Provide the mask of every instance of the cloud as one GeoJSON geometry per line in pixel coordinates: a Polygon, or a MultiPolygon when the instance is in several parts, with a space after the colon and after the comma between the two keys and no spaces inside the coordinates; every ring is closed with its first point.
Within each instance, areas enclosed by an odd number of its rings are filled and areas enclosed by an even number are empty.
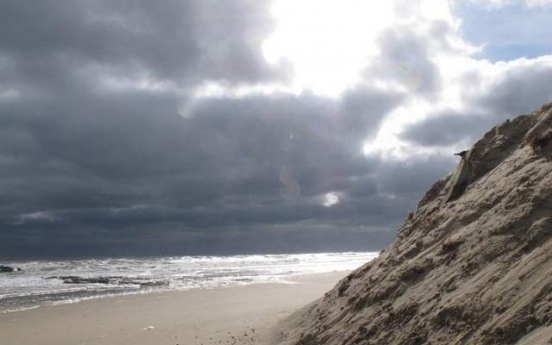
{"type": "Polygon", "coordinates": [[[552,6],[552,1],[548,0],[471,0],[470,2],[475,4],[487,6],[487,8],[494,9],[498,9],[504,7],[518,5],[523,5],[529,8],[539,8],[552,6]]]}
{"type": "Polygon", "coordinates": [[[381,50],[380,54],[365,72],[366,78],[377,78],[383,82],[388,84],[393,83],[411,92],[425,96],[430,96],[441,90],[438,67],[431,59],[430,48],[426,34],[420,34],[416,32],[416,28],[409,25],[394,27],[383,32],[379,38],[379,46],[381,50]]]}
{"type": "MultiPolygon", "coordinates": [[[[255,95],[240,98],[226,97],[195,100],[194,116],[185,119],[177,112],[182,98],[169,92],[78,93],[78,97],[53,99],[29,98],[25,101],[0,104],[1,113],[12,115],[2,117],[2,168],[7,178],[1,183],[8,201],[0,205],[4,217],[2,234],[6,249],[11,245],[35,248],[37,242],[50,247],[37,252],[61,255],[75,255],[76,248],[85,248],[92,253],[113,252],[113,248],[96,237],[107,236],[125,242],[139,254],[164,253],[166,236],[174,236],[179,242],[203,239],[206,252],[228,230],[241,227],[252,233],[238,235],[249,243],[256,237],[254,229],[275,225],[288,229],[295,227],[309,233],[319,227],[330,227],[330,233],[341,231],[343,251],[358,238],[361,227],[366,226],[365,236],[394,228],[403,213],[382,210],[380,197],[374,188],[370,189],[367,177],[381,162],[366,160],[361,149],[363,138],[377,130],[379,120],[401,100],[400,96],[365,89],[352,92],[341,101],[309,95],[294,96],[289,94],[255,95]],[[320,196],[332,192],[348,194],[343,201],[328,209],[318,201],[320,196]],[[159,235],[157,247],[146,249],[140,245],[154,233],[159,235]],[[285,181],[289,181],[295,190],[290,192],[285,181]],[[34,214],[46,214],[50,217],[30,217],[34,214]],[[71,246],[66,250],[61,243],[71,246]],[[133,233],[139,227],[143,232],[133,233]]],[[[332,248],[325,232],[311,234],[321,248],[332,248]]],[[[262,236],[249,251],[268,251],[262,236]]],[[[297,233],[282,241],[279,251],[292,250],[285,247],[297,233]]],[[[183,242],[182,251],[192,250],[183,242]]],[[[239,246],[227,251],[238,251],[239,246]]]]}
{"type": "MultiPolygon", "coordinates": [[[[520,114],[529,114],[542,104],[549,102],[552,98],[552,86],[547,82],[552,75],[552,56],[545,56],[537,59],[521,59],[506,63],[500,63],[496,65],[497,71],[488,77],[490,80],[484,81],[486,92],[471,96],[475,106],[485,109],[492,114],[496,114],[502,119],[520,114]]],[[[485,72],[480,73],[485,77],[485,72]]]]}
{"type": "MultiPolygon", "coordinates": [[[[403,132],[401,136],[404,140],[424,146],[451,146],[467,139],[475,140],[480,137],[479,133],[474,133],[473,128],[474,124],[484,122],[488,124],[493,121],[483,116],[472,116],[454,111],[448,112],[444,111],[427,119],[410,126],[403,132]]],[[[488,126],[481,126],[482,130],[488,129],[488,126]]]]}
{"type": "MultiPolygon", "coordinates": [[[[528,113],[550,98],[551,59],[547,57],[500,62],[478,58],[479,48],[464,38],[460,21],[446,2],[413,1],[374,6],[367,22],[360,14],[368,2],[329,2],[326,13],[355,13],[350,24],[334,16],[331,22],[344,27],[318,37],[326,54],[317,57],[308,40],[298,32],[298,51],[284,53],[271,64],[265,61],[264,43],[281,36],[282,18],[272,16],[269,2],[247,1],[155,1],[114,1],[13,2],[1,6],[0,29],[8,39],[0,41],[0,190],[0,256],[168,255],[327,250],[377,250],[388,243],[408,210],[412,210],[425,190],[457,163],[451,153],[470,145],[487,127],[519,113],[528,113]],[[354,51],[365,52],[351,60],[346,72],[326,71],[354,51]],[[324,79],[319,88],[310,84],[324,79]]],[[[293,18],[319,25],[317,16],[293,18]]]]}
{"type": "Polygon", "coordinates": [[[116,1],[99,1],[92,3],[81,1],[30,1],[24,5],[12,2],[3,5],[0,20],[0,29],[7,35],[0,45],[3,58],[16,69],[21,88],[40,88],[42,92],[58,87],[82,87],[91,83],[111,82],[120,84],[144,81],[151,83],[166,83],[186,86],[204,80],[228,80],[236,82],[251,82],[281,77],[282,73],[265,64],[260,47],[262,40],[272,28],[273,22],[265,4],[254,1],[167,1],[157,3],[120,0],[116,1]]]}
{"type": "Polygon", "coordinates": [[[462,96],[463,110],[445,109],[428,114],[427,118],[408,126],[400,136],[404,140],[426,147],[467,147],[495,125],[520,114],[529,114],[541,105],[552,100],[552,88],[548,82],[552,76],[552,60],[549,56],[536,59],[522,59],[506,63],[501,63],[490,66],[482,64],[473,76],[462,80],[460,89],[466,90],[462,96]]]}
{"type": "Polygon", "coordinates": [[[541,7],[552,6],[552,1],[548,0],[527,0],[527,5],[530,7],[541,7]]]}
{"type": "MultiPolygon", "coordinates": [[[[464,26],[453,20],[409,24],[409,30],[404,30],[399,26],[382,34],[382,54],[366,72],[366,80],[376,79],[391,89],[408,90],[407,95],[401,105],[395,108],[383,119],[376,135],[366,143],[366,152],[371,155],[379,155],[389,159],[410,160],[415,155],[421,159],[434,154],[446,155],[469,146],[487,130],[496,124],[519,114],[527,114],[552,99],[552,91],[545,81],[549,78],[551,60],[549,55],[532,58],[519,58],[508,61],[493,61],[480,58],[482,51],[465,40],[462,34],[464,26]],[[404,73],[400,66],[408,64],[415,68],[405,69],[410,73],[404,73]]],[[[471,12],[463,12],[469,21],[471,12]]]]}

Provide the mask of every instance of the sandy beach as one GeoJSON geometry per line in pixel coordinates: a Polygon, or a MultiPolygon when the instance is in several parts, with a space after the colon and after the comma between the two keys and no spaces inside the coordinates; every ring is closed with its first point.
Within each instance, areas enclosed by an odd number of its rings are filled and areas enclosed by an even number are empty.
{"type": "Polygon", "coordinates": [[[140,345],[153,344],[157,345],[228,344],[267,344],[271,328],[280,320],[294,311],[320,297],[348,272],[336,272],[332,273],[296,277],[293,284],[258,284],[220,289],[180,291],[111,297],[55,306],[45,306],[30,310],[0,314],[0,344],[5,345],[39,344],[44,345],[103,345],[126,344],[140,345]]]}

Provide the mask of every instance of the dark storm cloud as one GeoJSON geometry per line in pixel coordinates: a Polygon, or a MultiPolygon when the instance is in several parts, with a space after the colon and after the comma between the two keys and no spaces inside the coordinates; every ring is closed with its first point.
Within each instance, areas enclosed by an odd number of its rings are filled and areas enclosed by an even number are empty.
{"type": "MultiPolygon", "coordinates": [[[[298,96],[279,94],[196,99],[189,90],[204,80],[221,80],[231,85],[247,82],[271,81],[285,77],[285,71],[271,69],[261,60],[260,41],[272,27],[266,1],[9,1],[0,5],[0,191],[0,256],[152,255],[319,250],[377,250],[390,241],[394,230],[434,178],[440,176],[449,168],[449,158],[435,157],[429,162],[406,161],[400,164],[362,155],[363,141],[374,136],[385,116],[408,98],[405,94],[383,91],[367,86],[347,91],[339,101],[305,93],[298,96]],[[323,207],[326,193],[339,195],[339,203],[331,207],[323,207]],[[135,87],[142,80],[162,87],[135,87]],[[179,114],[184,107],[190,112],[186,118],[179,114]]],[[[412,85],[419,93],[432,94],[439,84],[421,37],[389,31],[382,51],[390,62],[380,68],[391,69],[390,77],[412,85]]]]}
{"type": "MultiPolygon", "coordinates": [[[[382,162],[364,157],[361,150],[363,137],[377,131],[378,123],[401,97],[365,91],[367,104],[363,104],[357,92],[338,102],[310,95],[296,96],[280,95],[194,100],[192,118],[183,118],[178,112],[182,99],[171,94],[146,92],[88,93],[81,91],[78,98],[41,99],[29,98],[25,101],[1,102],[3,143],[1,168],[6,177],[0,184],[9,202],[0,204],[3,216],[3,253],[13,253],[14,241],[33,251],[44,252],[42,245],[51,247],[50,253],[73,255],[76,248],[113,255],[121,241],[143,254],[166,249],[162,239],[171,234],[184,243],[180,249],[193,248],[195,252],[201,252],[201,243],[210,248],[235,228],[249,229],[250,233],[236,232],[236,236],[248,243],[255,237],[258,241],[249,251],[268,250],[263,240],[273,235],[259,235],[255,232],[267,226],[305,231],[323,226],[330,227],[332,233],[312,231],[313,242],[331,244],[323,238],[341,232],[340,249],[347,249],[357,241],[360,228],[370,225],[372,230],[365,230],[367,238],[378,232],[394,228],[403,216],[403,208],[385,198],[371,176],[382,162]],[[331,208],[323,207],[324,195],[329,192],[343,193],[341,203],[331,208]],[[157,248],[144,249],[140,243],[154,234],[159,237],[153,242],[157,248]],[[290,191],[287,187],[288,179],[296,187],[290,191]],[[102,237],[114,238],[113,242],[101,240],[102,237]],[[195,246],[186,243],[198,238],[195,246]]],[[[374,249],[384,240],[375,240],[367,249],[374,249]]],[[[383,234],[374,238],[390,238],[383,234]]],[[[405,204],[416,201],[408,199],[405,204]]]]}
{"type": "Polygon", "coordinates": [[[277,75],[264,62],[259,48],[262,39],[273,26],[266,2],[244,0],[236,1],[184,1],[170,0],[157,2],[120,0],[119,1],[76,1],[8,1],[3,3],[0,13],[0,31],[2,35],[0,42],[0,55],[16,67],[20,79],[15,82],[48,88],[84,83],[83,70],[89,69],[114,76],[139,76],[145,74],[152,78],[178,83],[186,83],[208,79],[222,79],[236,81],[258,81],[277,75]]]}
{"type": "Polygon", "coordinates": [[[384,117],[399,104],[406,99],[406,95],[395,92],[383,91],[366,87],[359,87],[345,93],[341,101],[341,118],[338,120],[346,132],[354,136],[358,140],[365,140],[370,138],[377,133],[380,124],[384,117]]]}
{"type": "Polygon", "coordinates": [[[487,131],[494,123],[495,119],[487,117],[460,113],[453,110],[448,112],[442,112],[433,116],[426,120],[417,123],[407,128],[401,135],[402,139],[424,146],[448,146],[456,144],[467,139],[472,141],[478,139],[482,135],[481,131],[487,131]]]}
{"type": "Polygon", "coordinates": [[[415,160],[393,162],[383,165],[378,169],[377,178],[379,184],[379,188],[395,197],[401,197],[410,200],[419,196],[420,191],[427,191],[433,183],[445,175],[457,162],[457,157],[450,156],[444,157],[437,155],[433,155],[426,157],[419,157],[415,160]]]}

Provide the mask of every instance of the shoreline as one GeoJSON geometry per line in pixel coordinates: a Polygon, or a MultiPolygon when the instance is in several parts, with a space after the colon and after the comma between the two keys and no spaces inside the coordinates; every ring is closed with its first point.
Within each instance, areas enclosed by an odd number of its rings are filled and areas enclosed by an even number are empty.
{"type": "Polygon", "coordinates": [[[287,315],[321,297],[351,271],[303,275],[292,278],[289,283],[262,283],[210,289],[196,289],[181,291],[167,291],[142,294],[119,295],[85,300],[74,303],[41,306],[37,308],[0,314],[0,326],[5,344],[45,344],[60,345],[71,344],[94,345],[123,344],[145,345],[149,344],[196,345],[221,344],[269,344],[270,329],[287,315]]]}
{"type": "MultiPolygon", "coordinates": [[[[54,298],[60,293],[49,293],[35,295],[38,297],[44,297],[44,300],[11,305],[0,305],[0,315],[35,309],[82,303],[88,301],[116,298],[127,296],[142,296],[175,293],[182,293],[192,291],[212,290],[234,288],[256,285],[287,284],[294,284],[308,281],[312,277],[316,279],[327,275],[331,276],[335,274],[347,274],[353,270],[338,270],[340,271],[297,274],[289,276],[283,279],[278,279],[267,281],[251,282],[228,285],[186,288],[180,289],[176,288],[170,289],[132,290],[117,292],[116,290],[103,293],[91,293],[83,291],[77,291],[77,294],[82,293],[83,297],[65,298],[58,299],[54,298]],[[47,296],[53,296],[53,299],[47,299],[47,296]]],[[[74,292],[69,291],[65,294],[74,294],[74,292]]]]}

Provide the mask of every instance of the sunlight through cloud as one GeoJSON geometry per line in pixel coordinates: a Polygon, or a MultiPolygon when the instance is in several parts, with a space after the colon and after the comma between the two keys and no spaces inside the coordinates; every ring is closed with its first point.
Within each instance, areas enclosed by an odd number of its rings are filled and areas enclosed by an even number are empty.
{"type": "Polygon", "coordinates": [[[305,0],[279,0],[273,4],[273,14],[277,20],[277,30],[263,43],[263,52],[267,62],[276,63],[282,60],[291,61],[294,71],[294,82],[304,88],[310,89],[318,93],[334,97],[358,80],[360,70],[365,67],[369,56],[377,55],[378,51],[375,39],[394,19],[393,2],[374,2],[359,0],[327,0],[323,1],[305,0]]]}
{"type": "Polygon", "coordinates": [[[338,204],[340,201],[339,197],[336,192],[331,192],[326,194],[325,195],[325,199],[323,205],[323,206],[327,207],[331,207],[338,204]]]}

